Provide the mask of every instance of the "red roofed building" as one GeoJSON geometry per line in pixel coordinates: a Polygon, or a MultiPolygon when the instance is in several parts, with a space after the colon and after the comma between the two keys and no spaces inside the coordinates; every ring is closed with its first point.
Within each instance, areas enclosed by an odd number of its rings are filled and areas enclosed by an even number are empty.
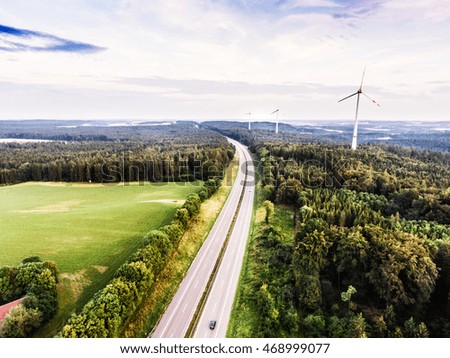
{"type": "Polygon", "coordinates": [[[1,325],[3,321],[10,311],[13,308],[20,304],[21,304],[25,297],[23,297],[19,299],[11,302],[4,305],[0,306],[0,325],[1,325]]]}

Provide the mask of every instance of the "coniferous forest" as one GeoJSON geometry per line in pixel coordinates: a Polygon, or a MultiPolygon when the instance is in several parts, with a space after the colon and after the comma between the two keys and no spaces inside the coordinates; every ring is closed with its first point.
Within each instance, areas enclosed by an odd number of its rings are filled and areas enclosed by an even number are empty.
{"type": "Polygon", "coordinates": [[[21,126],[13,122],[6,122],[0,130],[0,136],[17,139],[26,139],[49,140],[49,142],[13,143],[0,143],[0,184],[15,184],[28,181],[77,182],[89,182],[104,183],[143,181],[156,182],[201,180],[216,176],[224,169],[227,163],[234,155],[234,150],[221,135],[206,129],[200,129],[194,123],[188,122],[170,125],[128,127],[82,126],[62,126],[56,121],[31,121],[21,126]]]}
{"type": "Polygon", "coordinates": [[[450,154],[384,145],[362,145],[355,152],[345,145],[326,143],[308,143],[308,137],[297,138],[298,145],[285,138],[292,134],[281,134],[277,139],[267,140],[265,132],[221,128],[221,133],[246,139],[259,163],[259,207],[265,214],[265,219],[259,228],[255,228],[236,309],[238,315],[239,310],[254,312],[247,330],[235,331],[236,336],[246,335],[256,337],[450,337],[450,154]]]}

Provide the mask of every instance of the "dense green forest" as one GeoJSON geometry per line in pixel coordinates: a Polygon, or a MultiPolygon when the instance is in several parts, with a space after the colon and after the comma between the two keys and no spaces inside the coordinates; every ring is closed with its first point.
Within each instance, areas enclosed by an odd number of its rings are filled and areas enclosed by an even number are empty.
{"type": "Polygon", "coordinates": [[[32,124],[10,126],[3,130],[5,136],[13,138],[26,138],[53,139],[55,142],[15,143],[0,143],[0,184],[13,184],[29,181],[80,182],[116,182],[147,181],[154,182],[203,180],[219,175],[224,169],[229,160],[234,156],[234,149],[223,136],[206,129],[199,129],[197,125],[189,122],[167,126],[107,127],[82,126],[74,128],[64,128],[52,126],[46,122],[47,126],[39,130],[32,124]]]}
{"type": "Polygon", "coordinates": [[[0,268],[0,306],[20,298],[25,297],[22,303],[12,309],[6,317],[0,328],[0,337],[28,337],[37,329],[54,316],[57,310],[57,269],[54,262],[46,261],[42,262],[38,257],[30,257],[23,260],[21,264],[17,266],[6,266],[0,268]]]}
{"type": "Polygon", "coordinates": [[[354,153],[348,146],[316,143],[294,144],[285,142],[282,136],[270,142],[252,139],[261,135],[255,131],[247,140],[259,160],[260,178],[260,205],[266,209],[266,221],[256,231],[249,253],[248,271],[244,277],[245,287],[237,304],[237,310],[243,307],[254,312],[252,325],[245,334],[257,337],[450,337],[450,154],[389,146],[369,145],[361,146],[354,153]],[[275,220],[271,206],[275,204],[275,220]],[[282,217],[282,212],[293,213],[282,217]],[[279,222],[292,221],[290,225],[279,222]]]}

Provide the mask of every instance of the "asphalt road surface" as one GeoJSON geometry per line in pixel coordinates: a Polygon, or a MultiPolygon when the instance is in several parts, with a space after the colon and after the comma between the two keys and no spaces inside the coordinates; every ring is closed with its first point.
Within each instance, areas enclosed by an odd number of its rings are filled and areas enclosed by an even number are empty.
{"type": "MultiPolygon", "coordinates": [[[[239,170],[233,187],[215,223],[203,245],[196,256],[179,288],[151,336],[153,338],[183,338],[186,334],[217,260],[236,212],[242,192],[245,186],[244,199],[241,206],[248,209],[239,211],[234,231],[248,232],[252,212],[254,186],[246,186],[245,180],[246,174],[246,161],[250,172],[252,164],[248,149],[238,142],[229,140],[235,146],[239,157],[239,170]]],[[[233,268],[239,277],[240,265],[233,263],[233,268]]],[[[230,264],[225,259],[226,252],[221,266],[230,264]]],[[[229,293],[232,302],[234,291],[229,293]]],[[[231,237],[227,249],[231,246],[231,237]]],[[[219,321],[216,329],[220,327],[219,321]]],[[[254,179],[251,174],[250,179],[254,179]]]]}
{"type": "Polygon", "coordinates": [[[220,266],[198,322],[194,337],[199,338],[225,338],[233,303],[239,279],[248,237],[252,215],[253,207],[255,184],[254,170],[253,163],[250,156],[247,151],[246,156],[248,173],[247,180],[245,184],[243,197],[236,221],[220,266]],[[213,330],[210,329],[210,323],[213,319],[217,323],[213,330]]]}

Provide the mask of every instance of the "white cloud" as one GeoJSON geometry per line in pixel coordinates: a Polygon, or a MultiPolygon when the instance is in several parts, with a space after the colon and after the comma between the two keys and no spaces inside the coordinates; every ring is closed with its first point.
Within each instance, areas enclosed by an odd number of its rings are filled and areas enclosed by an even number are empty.
{"type": "Polygon", "coordinates": [[[301,8],[337,8],[343,6],[341,5],[340,5],[335,2],[327,0],[288,0],[283,4],[283,8],[287,10],[291,10],[301,8]]]}
{"type": "MultiPolygon", "coordinates": [[[[420,3],[391,0],[383,2],[358,2],[348,5],[327,0],[289,1],[276,8],[276,0],[265,7],[256,8],[255,1],[238,7],[238,2],[203,0],[108,1],[104,0],[63,1],[57,7],[52,0],[29,1],[4,0],[0,6],[0,16],[8,21],[5,25],[38,31],[107,48],[104,52],[93,54],[0,53],[2,64],[1,80],[18,85],[12,92],[27,102],[27,107],[15,107],[16,100],[9,95],[0,99],[3,115],[31,117],[59,116],[67,118],[91,114],[104,118],[110,115],[123,117],[156,118],[160,116],[172,116],[229,118],[235,105],[237,117],[251,109],[256,113],[257,107],[268,108],[281,102],[286,109],[286,116],[302,118],[330,118],[351,115],[346,108],[335,103],[347,90],[358,87],[362,70],[367,65],[367,87],[378,101],[392,103],[379,110],[369,108],[362,111],[375,118],[401,118],[428,112],[426,106],[435,105],[431,94],[441,85],[430,83],[437,80],[450,81],[447,60],[450,56],[450,49],[444,44],[448,41],[450,10],[448,1],[428,0],[420,3]],[[145,85],[116,80],[120,78],[170,78],[145,85]],[[416,100],[421,94],[428,97],[422,104],[416,100]],[[27,84],[34,86],[33,94],[25,90],[27,84]],[[55,103],[59,103],[51,108],[40,103],[55,103]],[[395,103],[401,103],[401,109],[395,108],[395,103]],[[316,85],[303,87],[306,82],[316,85]]],[[[440,106],[433,108],[434,116],[447,115],[440,106]]]]}

